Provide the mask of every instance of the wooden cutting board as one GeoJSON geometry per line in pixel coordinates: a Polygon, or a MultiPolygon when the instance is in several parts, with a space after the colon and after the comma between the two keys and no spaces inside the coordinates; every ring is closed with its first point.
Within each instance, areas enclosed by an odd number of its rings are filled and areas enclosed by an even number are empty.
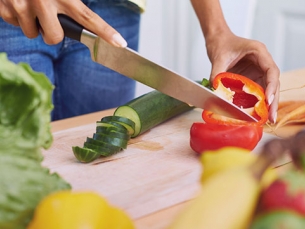
{"type": "MultiPolygon", "coordinates": [[[[49,150],[43,152],[45,158],[42,164],[49,168],[53,172],[57,172],[67,181],[71,184],[74,190],[89,190],[98,192],[109,200],[109,202],[125,210],[134,219],[138,218],[188,200],[194,196],[199,187],[199,180],[202,170],[198,157],[192,150],[189,145],[189,131],[193,122],[197,121],[201,121],[201,109],[194,109],[170,120],[156,127],[136,138],[130,140],[129,144],[127,149],[117,154],[107,158],[101,158],[89,164],[85,164],[79,163],[73,155],[71,147],[77,145],[82,146],[87,136],[91,137],[95,131],[95,119],[91,124],[54,132],[54,142],[52,146],[49,150]]],[[[253,152],[258,154],[264,142],[275,136],[264,132],[263,138],[253,152]]],[[[278,164],[286,163],[287,161],[280,160],[278,164]]]]}

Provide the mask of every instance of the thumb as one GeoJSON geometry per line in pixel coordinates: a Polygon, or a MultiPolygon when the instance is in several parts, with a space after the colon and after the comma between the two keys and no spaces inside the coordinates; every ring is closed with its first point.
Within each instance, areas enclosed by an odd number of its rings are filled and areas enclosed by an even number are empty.
{"type": "Polygon", "coordinates": [[[212,67],[210,75],[210,80],[212,83],[217,74],[219,74],[219,73],[227,71],[227,67],[224,63],[220,62],[215,62],[217,63],[212,63],[212,67]]]}

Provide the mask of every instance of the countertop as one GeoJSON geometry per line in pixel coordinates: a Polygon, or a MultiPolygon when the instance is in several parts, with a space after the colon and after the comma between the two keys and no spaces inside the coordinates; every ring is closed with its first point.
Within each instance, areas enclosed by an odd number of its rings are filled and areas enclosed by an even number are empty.
{"type": "MultiPolygon", "coordinates": [[[[52,147],[44,152],[45,159],[43,165],[58,173],[71,184],[74,190],[94,190],[108,199],[110,203],[123,209],[131,216],[135,223],[137,228],[162,229],[168,225],[189,200],[193,198],[199,187],[199,180],[202,169],[197,156],[189,146],[189,128],[194,121],[201,121],[201,110],[197,109],[187,112],[164,123],[136,138],[131,140],[126,150],[108,158],[102,158],[87,164],[79,163],[73,155],[71,147],[75,145],[82,145],[85,140],[95,132],[95,122],[105,116],[113,114],[114,109],[108,110],[80,116],[68,119],[52,122],[52,129],[54,140],[52,147]]],[[[281,74],[281,92],[280,101],[291,100],[300,100],[305,98],[305,69],[300,69],[281,74]]],[[[264,130],[264,136],[254,152],[258,151],[264,142],[273,137],[286,137],[291,136],[305,126],[301,125],[291,125],[280,128],[275,131],[268,125],[264,130]]],[[[291,166],[290,158],[285,158],[276,163],[277,169],[281,170],[291,166]]]]}

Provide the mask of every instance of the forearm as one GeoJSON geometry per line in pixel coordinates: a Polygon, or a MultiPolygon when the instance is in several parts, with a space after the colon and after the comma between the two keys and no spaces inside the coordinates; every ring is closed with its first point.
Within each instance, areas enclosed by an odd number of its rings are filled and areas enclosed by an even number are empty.
{"type": "Polygon", "coordinates": [[[230,30],[225,20],[221,7],[219,0],[191,0],[194,9],[199,21],[205,38],[213,37],[218,34],[221,33],[230,31],[230,30]]]}

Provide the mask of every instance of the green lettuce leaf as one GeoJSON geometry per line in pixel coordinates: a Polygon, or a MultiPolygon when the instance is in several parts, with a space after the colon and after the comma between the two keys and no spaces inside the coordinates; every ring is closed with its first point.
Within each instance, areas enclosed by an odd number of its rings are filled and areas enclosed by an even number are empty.
{"type": "Polygon", "coordinates": [[[71,186],[56,173],[50,173],[49,169],[45,168],[41,164],[43,157],[41,152],[42,148],[48,149],[51,145],[53,140],[51,132],[51,112],[53,108],[52,101],[52,96],[53,86],[44,74],[33,71],[29,65],[24,63],[16,64],[8,60],[5,53],[0,53],[0,229],[25,229],[32,218],[35,209],[39,202],[46,196],[52,193],[60,190],[71,189],[71,186]]]}
{"type": "Polygon", "coordinates": [[[50,129],[50,124],[51,118],[50,114],[53,108],[52,101],[52,92],[54,87],[44,74],[33,71],[29,65],[25,63],[16,64],[8,60],[5,53],[0,53],[0,140],[0,153],[6,153],[13,149],[11,153],[26,153],[27,156],[39,160],[43,159],[39,152],[41,147],[46,149],[49,148],[53,141],[50,129]]]}
{"type": "Polygon", "coordinates": [[[34,211],[39,202],[46,196],[51,193],[56,191],[69,189],[72,187],[56,173],[51,174],[49,170],[41,166],[41,164],[34,160],[23,156],[10,154],[0,154],[0,229],[25,229],[27,224],[29,223],[33,216],[34,211]]]}

